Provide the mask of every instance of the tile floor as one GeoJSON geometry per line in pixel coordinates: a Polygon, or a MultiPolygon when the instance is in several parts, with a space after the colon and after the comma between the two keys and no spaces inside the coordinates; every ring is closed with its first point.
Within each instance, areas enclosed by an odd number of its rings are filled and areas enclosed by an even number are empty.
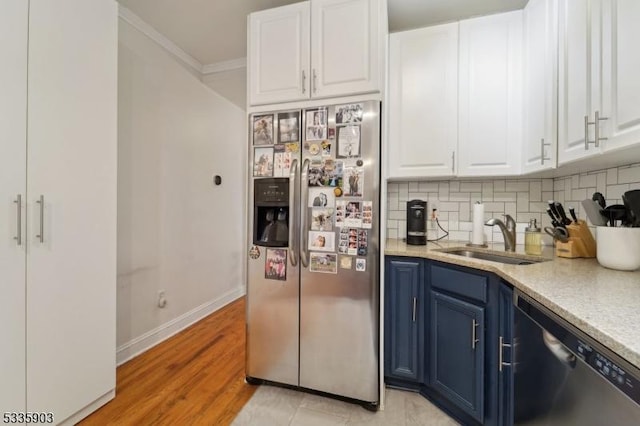
{"type": "Polygon", "coordinates": [[[386,403],[384,411],[370,412],[357,405],[319,396],[262,384],[231,424],[235,426],[283,426],[287,425],[302,426],[363,425],[408,426],[417,425],[442,426],[457,425],[457,423],[417,393],[401,391],[393,389],[386,389],[386,403]]]}

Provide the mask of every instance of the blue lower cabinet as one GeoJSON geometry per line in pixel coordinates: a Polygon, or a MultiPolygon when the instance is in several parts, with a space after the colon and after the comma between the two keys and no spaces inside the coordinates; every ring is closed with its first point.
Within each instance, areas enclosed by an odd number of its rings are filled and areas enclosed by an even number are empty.
{"type": "Polygon", "coordinates": [[[513,346],[514,326],[514,316],[513,291],[511,287],[506,284],[502,283],[499,286],[498,304],[499,306],[498,313],[499,317],[498,324],[499,333],[498,358],[498,425],[509,425],[513,424],[514,418],[514,362],[515,347],[513,346]]]}
{"type": "Polygon", "coordinates": [[[430,367],[430,387],[482,424],[484,420],[485,360],[485,308],[439,292],[431,289],[430,296],[430,319],[429,323],[430,345],[429,363],[430,367]]]}
{"type": "Polygon", "coordinates": [[[385,376],[387,383],[401,386],[406,383],[410,387],[415,387],[424,382],[424,351],[425,331],[424,327],[425,317],[425,298],[423,294],[423,280],[424,268],[422,259],[386,257],[385,271],[385,376]]]}

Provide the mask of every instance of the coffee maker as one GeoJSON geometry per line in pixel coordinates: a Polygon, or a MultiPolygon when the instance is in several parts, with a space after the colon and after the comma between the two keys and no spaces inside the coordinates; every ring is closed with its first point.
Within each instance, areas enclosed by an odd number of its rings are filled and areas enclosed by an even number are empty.
{"type": "Polygon", "coordinates": [[[426,245],[427,241],[427,202],[420,200],[412,200],[407,202],[407,210],[406,241],[407,245],[426,245]]]}

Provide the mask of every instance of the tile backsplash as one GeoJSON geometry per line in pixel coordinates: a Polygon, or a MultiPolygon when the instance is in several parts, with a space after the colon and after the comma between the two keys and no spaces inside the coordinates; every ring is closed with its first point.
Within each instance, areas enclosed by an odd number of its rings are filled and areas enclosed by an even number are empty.
{"type": "MultiPolygon", "coordinates": [[[[469,241],[472,228],[472,205],[478,201],[483,203],[485,208],[485,221],[494,216],[501,218],[503,214],[509,214],[517,221],[517,243],[522,244],[524,240],[524,230],[531,218],[537,219],[539,225],[550,226],[550,220],[546,213],[548,201],[553,199],[563,203],[567,212],[570,207],[574,207],[579,217],[585,218],[580,202],[597,191],[601,192],[607,200],[607,204],[621,204],[621,195],[626,191],[632,189],[640,189],[640,163],[630,165],[549,179],[511,179],[391,182],[387,184],[387,238],[404,238],[406,234],[406,202],[413,199],[427,200],[429,213],[436,207],[438,219],[442,228],[449,231],[448,240],[469,241]]],[[[487,242],[503,242],[502,234],[497,227],[485,227],[485,238],[487,242]]],[[[428,221],[428,239],[432,240],[445,235],[434,222],[428,221]]],[[[552,240],[545,235],[545,243],[550,244],[552,240]]]]}

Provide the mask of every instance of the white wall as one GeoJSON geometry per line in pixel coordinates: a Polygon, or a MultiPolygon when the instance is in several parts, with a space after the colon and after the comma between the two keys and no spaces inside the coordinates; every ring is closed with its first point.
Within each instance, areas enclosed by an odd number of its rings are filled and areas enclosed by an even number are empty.
{"type": "Polygon", "coordinates": [[[234,69],[207,74],[202,75],[202,81],[215,91],[242,109],[246,109],[247,85],[247,78],[246,67],[243,67],[234,69]]]}
{"type": "Polygon", "coordinates": [[[214,92],[186,70],[162,48],[120,18],[119,43],[119,131],[117,341],[119,363],[147,348],[244,293],[243,257],[245,217],[246,119],[244,111],[214,92]],[[157,307],[158,290],[166,291],[167,305],[163,310],[157,307]],[[212,181],[215,174],[222,175],[222,186],[215,186],[212,181]]]}

